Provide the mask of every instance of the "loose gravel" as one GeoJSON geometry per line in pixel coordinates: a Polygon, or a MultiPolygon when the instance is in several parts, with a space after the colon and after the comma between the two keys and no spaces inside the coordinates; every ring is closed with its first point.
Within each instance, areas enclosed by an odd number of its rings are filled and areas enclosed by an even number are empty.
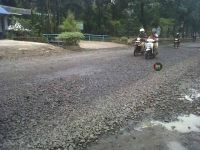
{"type": "Polygon", "coordinates": [[[140,120],[143,116],[143,111],[149,107],[154,108],[156,113],[163,109],[163,114],[155,115],[156,119],[162,119],[167,114],[164,110],[168,110],[172,104],[177,104],[177,101],[168,105],[166,98],[171,99],[171,95],[174,95],[178,93],[171,93],[167,87],[170,87],[171,83],[175,82],[182,76],[189,72],[189,68],[193,69],[200,64],[200,56],[198,48],[181,48],[177,50],[164,46],[161,49],[157,58],[151,60],[147,60],[139,56],[134,58],[132,48],[119,48],[115,50],[105,50],[78,54],[71,54],[71,58],[64,56],[59,56],[52,58],[44,58],[44,62],[37,59],[26,59],[15,62],[1,61],[3,65],[1,71],[0,76],[2,80],[0,84],[1,88],[0,92],[1,96],[0,111],[1,114],[0,119],[0,149],[19,149],[34,150],[47,149],[52,150],[59,149],[63,150],[84,149],[90,142],[97,142],[99,136],[110,131],[115,131],[127,119],[140,120]],[[159,60],[165,66],[161,72],[155,72],[152,64],[159,60]],[[161,104],[155,105],[155,99],[154,95],[162,94],[163,91],[164,96],[159,100],[164,102],[161,107],[161,104]]]}
{"type": "MultiPolygon", "coordinates": [[[[200,141],[199,132],[181,133],[174,131],[184,129],[177,124],[177,126],[171,126],[172,131],[167,130],[158,124],[157,125],[150,123],[157,121],[164,123],[168,123],[172,122],[179,121],[178,116],[189,116],[192,114],[200,117],[200,74],[199,61],[196,62],[198,63],[188,69],[186,73],[184,73],[177,78],[176,77],[170,81],[160,84],[158,89],[153,92],[148,94],[145,100],[138,99],[137,104],[135,108],[135,112],[131,112],[131,114],[123,121],[123,125],[115,131],[109,132],[108,136],[101,136],[98,141],[98,144],[92,143],[86,150],[100,150],[104,149],[115,150],[119,150],[123,148],[125,150],[134,149],[132,150],[141,149],[156,149],[169,150],[169,144],[175,142],[179,144],[184,146],[186,148],[178,148],[177,144],[170,146],[172,150],[176,148],[179,149],[199,149],[200,141]]],[[[192,120],[191,122],[186,122],[187,127],[189,131],[195,130],[195,126],[189,126],[194,122],[198,124],[200,123],[196,120],[192,120]]],[[[180,122],[180,126],[184,123],[180,122]]]]}

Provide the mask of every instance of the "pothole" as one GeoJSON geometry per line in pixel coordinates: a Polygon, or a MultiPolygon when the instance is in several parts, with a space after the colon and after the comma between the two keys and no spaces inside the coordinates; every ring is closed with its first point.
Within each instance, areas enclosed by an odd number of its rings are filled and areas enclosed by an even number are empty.
{"type": "Polygon", "coordinates": [[[187,150],[187,148],[183,147],[180,143],[173,141],[171,142],[169,142],[168,145],[169,150],[187,150]]]}
{"type": "Polygon", "coordinates": [[[200,91],[194,89],[190,89],[187,91],[190,91],[186,94],[181,94],[181,98],[178,99],[183,100],[187,100],[191,102],[196,101],[194,100],[198,100],[199,97],[200,99],[200,91]]]}
{"type": "Polygon", "coordinates": [[[152,121],[151,124],[156,125],[161,125],[165,127],[167,129],[171,131],[175,130],[182,133],[186,133],[194,131],[195,132],[200,132],[200,117],[192,114],[191,114],[188,116],[189,115],[179,116],[177,119],[180,121],[165,123],[157,121],[152,121]]]}

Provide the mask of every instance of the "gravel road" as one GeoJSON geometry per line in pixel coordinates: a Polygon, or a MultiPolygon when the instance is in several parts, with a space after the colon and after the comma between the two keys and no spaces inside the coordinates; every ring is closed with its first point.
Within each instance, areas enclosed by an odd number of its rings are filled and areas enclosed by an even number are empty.
{"type": "MultiPolygon", "coordinates": [[[[70,53],[60,56],[55,56],[32,58],[25,58],[17,60],[0,60],[0,92],[1,96],[0,101],[0,149],[5,150],[61,150],[90,149],[98,149],[98,144],[93,144],[98,142],[98,138],[104,135],[127,127],[126,123],[133,121],[141,123],[144,119],[148,117],[144,112],[150,115],[152,120],[161,121],[169,121],[173,120],[172,113],[176,118],[182,113],[186,114],[191,113],[199,116],[200,99],[197,97],[195,102],[185,102],[181,99],[177,99],[176,95],[181,98],[179,91],[187,92],[188,87],[181,90],[181,84],[192,83],[190,87],[195,86],[196,90],[199,90],[199,84],[194,84],[199,82],[200,49],[199,42],[194,43],[183,43],[179,49],[173,49],[173,45],[160,46],[159,53],[155,59],[145,60],[143,56],[133,57],[133,48],[129,47],[125,47],[84,52],[70,53]],[[159,62],[163,64],[163,69],[159,72],[154,71],[153,66],[154,62],[159,62]],[[185,81],[189,76],[192,80],[185,81]],[[175,107],[180,103],[182,107],[175,107]],[[92,147],[97,145],[97,148],[92,147]]],[[[103,149],[110,149],[107,146],[103,149]]],[[[108,145],[104,142],[104,146],[108,145]]],[[[139,136],[139,133],[134,133],[139,136]]],[[[143,149],[147,148],[144,145],[143,149]]],[[[107,138],[113,139],[108,136],[107,138]]]]}
{"type": "Polygon", "coordinates": [[[116,43],[112,42],[102,42],[104,43],[97,41],[82,41],[84,40],[80,41],[79,45],[81,48],[88,49],[95,49],[110,48],[125,47],[126,45],[116,43]]]}

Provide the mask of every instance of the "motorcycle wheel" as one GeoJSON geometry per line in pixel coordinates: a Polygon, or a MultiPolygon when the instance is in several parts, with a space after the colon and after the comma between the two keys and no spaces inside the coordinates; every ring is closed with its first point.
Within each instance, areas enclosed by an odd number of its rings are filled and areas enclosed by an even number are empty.
{"type": "Polygon", "coordinates": [[[134,55],[135,57],[138,53],[138,47],[135,47],[134,51],[134,55]]]}
{"type": "Polygon", "coordinates": [[[145,58],[148,59],[149,59],[150,55],[150,51],[147,51],[145,54],[145,58]]]}
{"type": "Polygon", "coordinates": [[[174,44],[174,48],[178,49],[178,44],[176,44],[178,43],[174,44]]]}

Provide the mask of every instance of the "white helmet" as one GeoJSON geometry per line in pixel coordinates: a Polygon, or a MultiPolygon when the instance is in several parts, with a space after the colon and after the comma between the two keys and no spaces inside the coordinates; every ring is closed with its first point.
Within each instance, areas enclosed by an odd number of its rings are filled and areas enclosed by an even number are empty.
{"type": "Polygon", "coordinates": [[[158,38],[158,34],[154,34],[155,37],[158,38]]]}
{"type": "Polygon", "coordinates": [[[152,32],[156,32],[156,29],[154,28],[153,27],[152,32]]]}
{"type": "Polygon", "coordinates": [[[142,29],[141,27],[140,32],[144,32],[145,31],[143,27],[142,29]]]}

